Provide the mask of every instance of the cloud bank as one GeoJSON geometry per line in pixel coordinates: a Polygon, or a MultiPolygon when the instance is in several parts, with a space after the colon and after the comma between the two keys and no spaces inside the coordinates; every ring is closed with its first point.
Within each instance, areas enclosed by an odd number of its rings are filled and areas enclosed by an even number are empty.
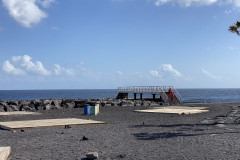
{"type": "Polygon", "coordinates": [[[150,71],[150,75],[154,77],[160,77],[167,76],[176,77],[174,78],[179,77],[184,77],[182,73],[180,73],[177,69],[173,68],[174,67],[170,64],[162,64],[159,71],[157,70],[152,70],[150,71]]]}
{"type": "Polygon", "coordinates": [[[47,17],[47,13],[43,11],[43,10],[39,8],[39,5],[45,8],[49,7],[51,3],[55,2],[55,0],[2,0],[2,2],[4,6],[8,11],[10,16],[22,26],[28,28],[32,27],[34,25],[39,23],[42,19],[47,17]]]}
{"type": "Polygon", "coordinates": [[[203,68],[202,71],[202,72],[206,77],[217,80],[217,79],[221,79],[221,77],[218,77],[210,73],[203,68]]]}
{"type": "Polygon", "coordinates": [[[156,6],[160,6],[168,3],[173,5],[178,4],[178,5],[187,7],[194,6],[200,6],[216,4],[230,4],[236,7],[240,7],[240,1],[238,0],[156,0],[155,3],[156,6]]]}
{"type": "Polygon", "coordinates": [[[57,76],[64,75],[73,75],[73,71],[71,69],[67,69],[57,64],[56,63],[52,69],[46,69],[42,63],[42,62],[39,61],[33,62],[31,57],[29,55],[25,55],[23,56],[14,56],[10,59],[12,60],[7,60],[3,63],[2,67],[2,71],[7,74],[10,75],[18,76],[29,75],[49,76],[53,75],[57,76]]]}

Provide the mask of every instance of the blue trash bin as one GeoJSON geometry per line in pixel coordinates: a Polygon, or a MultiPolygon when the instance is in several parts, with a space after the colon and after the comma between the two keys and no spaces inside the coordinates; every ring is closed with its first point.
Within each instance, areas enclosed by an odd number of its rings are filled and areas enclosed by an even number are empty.
{"type": "Polygon", "coordinates": [[[88,105],[84,105],[84,115],[90,115],[90,106],[88,105]]]}

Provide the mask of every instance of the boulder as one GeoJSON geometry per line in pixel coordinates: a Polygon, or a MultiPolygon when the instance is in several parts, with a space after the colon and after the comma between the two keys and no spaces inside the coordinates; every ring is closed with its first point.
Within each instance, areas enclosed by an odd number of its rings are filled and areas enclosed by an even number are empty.
{"type": "Polygon", "coordinates": [[[116,106],[116,103],[112,102],[111,101],[111,106],[116,106]]]}
{"type": "Polygon", "coordinates": [[[111,103],[107,103],[106,105],[105,103],[105,107],[111,107],[111,103]]]}
{"type": "Polygon", "coordinates": [[[75,103],[73,102],[69,103],[66,103],[66,108],[75,108],[75,103]]]}
{"type": "Polygon", "coordinates": [[[61,104],[61,100],[54,100],[51,102],[51,106],[52,105],[54,109],[62,109],[61,104]]]}
{"type": "Polygon", "coordinates": [[[102,105],[100,106],[105,107],[106,103],[103,102],[99,104],[102,105]]]}
{"type": "Polygon", "coordinates": [[[19,107],[15,105],[9,105],[8,107],[10,111],[18,111],[19,109],[19,107]]]}
{"type": "Polygon", "coordinates": [[[49,104],[48,104],[44,106],[43,109],[44,110],[50,110],[54,108],[54,107],[49,104]]]}
{"type": "Polygon", "coordinates": [[[86,103],[86,100],[76,100],[74,101],[75,105],[75,108],[83,108],[85,103],[86,103]]]}
{"type": "Polygon", "coordinates": [[[41,100],[33,100],[35,101],[31,101],[30,104],[34,105],[34,108],[37,110],[44,108],[40,106],[44,105],[43,104],[41,100]]]}
{"type": "Polygon", "coordinates": [[[73,99],[62,99],[61,105],[66,105],[68,103],[74,103],[75,100],[73,99]]]}
{"type": "Polygon", "coordinates": [[[5,112],[4,105],[0,105],[0,112],[5,112]]]}
{"type": "Polygon", "coordinates": [[[21,111],[31,111],[35,110],[35,108],[33,104],[29,104],[31,105],[21,105],[19,109],[21,111]]]}
{"type": "Polygon", "coordinates": [[[124,101],[120,102],[120,106],[134,106],[134,102],[132,101],[122,100],[124,101]]]}
{"type": "Polygon", "coordinates": [[[136,102],[138,103],[134,103],[134,106],[141,106],[143,104],[136,102]]]}
{"type": "Polygon", "coordinates": [[[26,105],[30,104],[30,102],[25,100],[22,100],[18,102],[19,107],[20,106],[22,105],[26,105]]]}
{"type": "Polygon", "coordinates": [[[51,104],[52,102],[52,100],[46,99],[47,100],[42,100],[42,103],[45,105],[51,104]]]}
{"type": "Polygon", "coordinates": [[[92,160],[98,159],[99,157],[98,153],[96,152],[90,152],[86,154],[87,159],[92,160]]]}
{"type": "Polygon", "coordinates": [[[158,106],[158,104],[154,102],[152,102],[151,101],[150,106],[158,106]]]}
{"type": "Polygon", "coordinates": [[[0,101],[0,105],[5,106],[3,105],[7,105],[7,102],[5,101],[0,101]]]}
{"type": "Polygon", "coordinates": [[[9,105],[13,105],[17,106],[18,105],[18,101],[8,101],[7,104],[9,105]]]}

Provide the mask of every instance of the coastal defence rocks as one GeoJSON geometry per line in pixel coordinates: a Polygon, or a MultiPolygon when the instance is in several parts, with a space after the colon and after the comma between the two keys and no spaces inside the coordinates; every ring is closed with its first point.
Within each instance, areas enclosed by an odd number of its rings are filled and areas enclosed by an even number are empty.
{"type": "Polygon", "coordinates": [[[131,106],[156,106],[163,105],[163,103],[161,102],[150,101],[140,100],[127,100],[113,99],[107,98],[105,99],[51,99],[31,100],[11,101],[0,101],[0,112],[19,111],[26,111],[47,110],[61,109],[74,108],[83,108],[85,104],[86,105],[94,105],[99,104],[100,107],[107,107],[114,106],[112,107],[131,106]]]}

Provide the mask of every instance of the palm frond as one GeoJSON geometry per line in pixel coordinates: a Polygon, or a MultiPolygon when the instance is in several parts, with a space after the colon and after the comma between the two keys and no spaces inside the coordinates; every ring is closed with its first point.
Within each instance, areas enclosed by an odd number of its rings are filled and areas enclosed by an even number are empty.
{"type": "Polygon", "coordinates": [[[240,27],[240,22],[238,21],[237,21],[236,25],[239,29],[240,27]]]}
{"type": "Polygon", "coordinates": [[[233,25],[231,26],[230,26],[228,30],[233,33],[237,33],[235,34],[240,35],[239,31],[238,30],[239,27],[237,25],[233,25]]]}

